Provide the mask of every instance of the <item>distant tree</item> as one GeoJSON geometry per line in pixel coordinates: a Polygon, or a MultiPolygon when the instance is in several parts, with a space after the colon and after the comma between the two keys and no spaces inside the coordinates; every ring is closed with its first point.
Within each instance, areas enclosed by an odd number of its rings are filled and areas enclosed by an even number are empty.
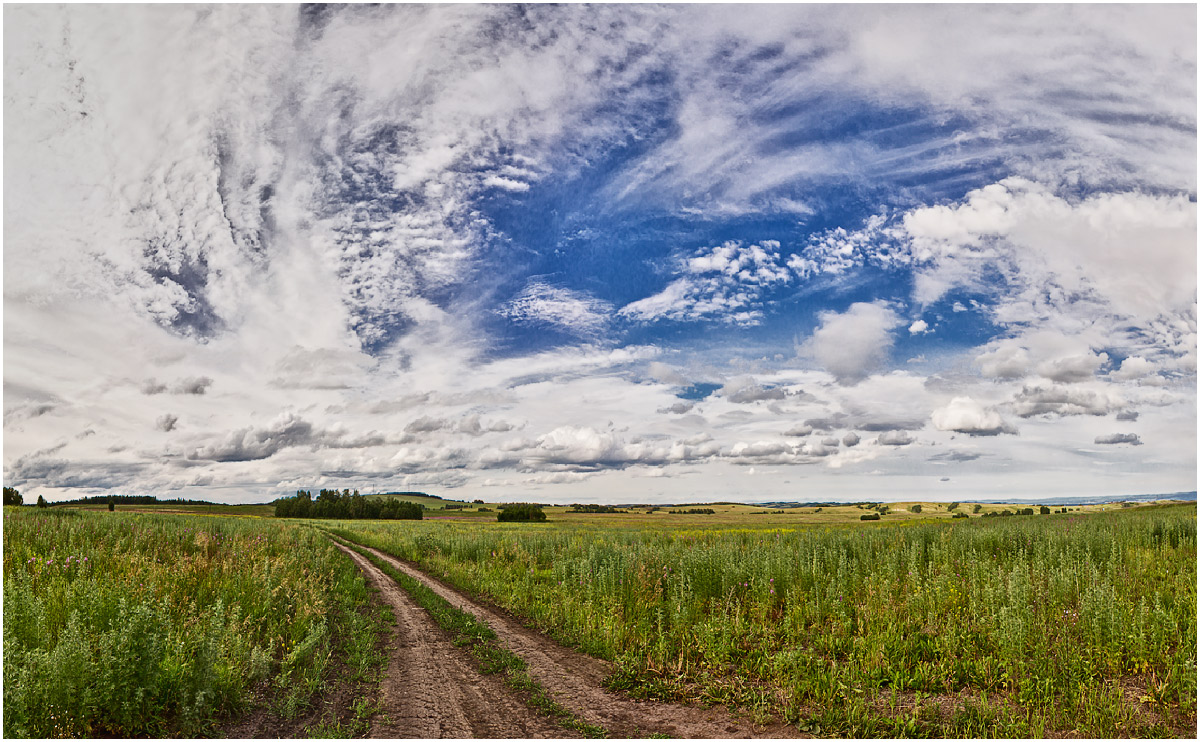
{"type": "Polygon", "coordinates": [[[951,502],[947,507],[948,511],[953,511],[957,509],[959,507],[960,503],[956,502],[951,502]]]}
{"type": "Polygon", "coordinates": [[[1045,505],[1041,505],[1039,509],[1039,514],[1050,514],[1052,509],[1045,505]]]}
{"type": "Polygon", "coordinates": [[[10,506],[19,506],[23,505],[23,498],[17,489],[9,487],[3,487],[3,505],[10,506]]]}
{"type": "Polygon", "coordinates": [[[503,522],[530,521],[541,522],[546,520],[546,516],[542,509],[539,505],[525,504],[515,504],[502,507],[497,516],[498,521],[503,522]]]}
{"type": "Polygon", "coordinates": [[[916,504],[910,507],[910,512],[918,514],[922,512],[922,504],[916,504]]]}
{"type": "Polygon", "coordinates": [[[973,507],[973,513],[977,514],[981,512],[983,508],[981,504],[976,503],[973,507]]]}
{"type": "Polygon", "coordinates": [[[109,494],[107,501],[107,508],[109,512],[115,511],[115,502],[113,496],[109,494]]]}
{"type": "Polygon", "coordinates": [[[39,508],[44,508],[48,507],[48,504],[42,495],[38,495],[37,506],[39,508]]]}
{"type": "Polygon", "coordinates": [[[481,499],[475,499],[474,501],[473,499],[473,504],[484,504],[484,501],[481,499]]]}
{"type": "Polygon", "coordinates": [[[954,519],[967,518],[971,517],[967,513],[963,512],[955,512],[952,517],[954,519]]]}

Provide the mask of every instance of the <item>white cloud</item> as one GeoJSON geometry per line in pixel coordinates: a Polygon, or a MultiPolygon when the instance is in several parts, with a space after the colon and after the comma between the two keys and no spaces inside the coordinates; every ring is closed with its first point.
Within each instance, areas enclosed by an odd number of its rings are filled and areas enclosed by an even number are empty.
{"type": "Polygon", "coordinates": [[[1012,408],[1019,417],[1026,418],[1043,415],[1071,416],[1076,415],[1101,416],[1121,409],[1127,403],[1120,395],[1108,389],[1086,389],[1075,386],[1039,386],[1026,386],[1012,399],[1012,408]]]}
{"type": "Polygon", "coordinates": [[[929,328],[928,323],[923,320],[918,319],[909,326],[909,333],[914,335],[919,334],[925,334],[929,332],[929,328]]]}
{"type": "Polygon", "coordinates": [[[883,432],[876,439],[876,443],[880,445],[891,446],[905,446],[915,442],[916,439],[903,430],[896,430],[883,432]]]}
{"type": "Polygon", "coordinates": [[[1119,369],[1109,373],[1109,378],[1124,381],[1141,379],[1156,372],[1156,367],[1154,363],[1140,356],[1131,356],[1124,359],[1119,369]]]}
{"type": "Polygon", "coordinates": [[[665,319],[677,321],[693,321],[708,320],[745,326],[758,324],[762,318],[761,299],[766,290],[786,284],[791,280],[791,274],[780,262],[779,243],[774,241],[745,245],[736,241],[728,241],[719,246],[701,249],[691,255],[677,258],[673,273],[681,275],[657,294],[627,304],[618,312],[622,316],[636,321],[649,322],[665,319]]]}
{"type": "Polygon", "coordinates": [[[996,410],[986,408],[980,403],[969,397],[955,397],[946,406],[936,409],[931,416],[931,421],[937,430],[960,432],[976,436],[990,436],[1002,433],[1016,434],[1016,428],[1006,421],[996,410]]]}
{"type": "Polygon", "coordinates": [[[499,312],[517,322],[546,325],[584,337],[595,337],[603,334],[607,327],[612,313],[612,305],[587,294],[549,285],[538,280],[529,284],[521,295],[504,306],[499,312]]]}
{"type": "Polygon", "coordinates": [[[801,352],[814,360],[837,378],[840,383],[853,383],[864,378],[886,360],[894,341],[891,331],[900,324],[900,317],[889,307],[879,303],[854,303],[843,313],[826,311],[819,314],[821,324],[801,348],[801,352]]]}

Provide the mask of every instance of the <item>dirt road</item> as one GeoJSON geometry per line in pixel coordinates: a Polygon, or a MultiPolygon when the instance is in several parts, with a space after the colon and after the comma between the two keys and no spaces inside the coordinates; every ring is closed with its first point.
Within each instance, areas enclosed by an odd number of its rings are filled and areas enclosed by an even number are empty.
{"type": "MultiPolygon", "coordinates": [[[[602,726],[614,737],[646,737],[656,733],[685,738],[793,738],[806,736],[793,727],[778,723],[758,725],[747,719],[735,717],[722,708],[706,709],[659,702],[634,700],[604,689],[601,683],[613,670],[610,663],[565,648],[496,611],[477,603],[450,587],[386,553],[371,549],[373,553],[397,569],[423,582],[453,605],[474,615],[488,624],[507,647],[527,663],[530,676],[537,680],[555,700],[588,722],[602,726]]],[[[391,580],[383,579],[407,602],[404,612],[420,612],[422,620],[433,625],[391,580]]],[[[353,554],[374,581],[383,575],[359,555],[353,554]]],[[[456,681],[467,685],[478,684],[481,678],[467,675],[456,681]]],[[[449,732],[440,736],[460,736],[455,731],[462,726],[442,725],[449,732]]],[[[548,736],[564,736],[566,730],[556,726],[548,736]]],[[[401,682],[390,671],[388,683],[401,682]]],[[[443,689],[433,687],[431,695],[436,697],[443,689]]],[[[386,736],[396,736],[387,729],[379,729],[386,736]]],[[[396,658],[396,662],[420,662],[396,658]]],[[[461,736],[504,736],[490,734],[461,736]]]]}
{"type": "Polygon", "coordinates": [[[386,677],[380,689],[380,712],[374,718],[368,736],[375,738],[555,738],[577,736],[549,719],[534,712],[497,676],[479,674],[464,651],[454,646],[443,630],[390,578],[359,554],[338,544],[341,549],[352,557],[394,612],[396,620],[386,677]]]}

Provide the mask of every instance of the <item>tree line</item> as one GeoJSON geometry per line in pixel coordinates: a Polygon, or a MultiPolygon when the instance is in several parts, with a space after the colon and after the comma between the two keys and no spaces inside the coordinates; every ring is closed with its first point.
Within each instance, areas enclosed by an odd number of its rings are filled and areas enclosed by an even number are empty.
{"type": "Polygon", "coordinates": [[[310,491],[298,490],[295,496],[282,498],[275,501],[275,517],[343,519],[423,519],[424,506],[418,503],[390,498],[366,498],[356,490],[321,489],[314,500],[310,491]]]}

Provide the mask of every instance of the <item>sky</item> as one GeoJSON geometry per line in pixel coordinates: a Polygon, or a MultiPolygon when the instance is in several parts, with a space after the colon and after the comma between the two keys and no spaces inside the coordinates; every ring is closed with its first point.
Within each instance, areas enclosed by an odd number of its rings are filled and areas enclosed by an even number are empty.
{"type": "Polygon", "coordinates": [[[257,503],[303,489],[418,490],[456,499],[553,502],[878,501],[1167,493],[1197,489],[1196,8],[1190,5],[769,5],[7,6],[4,14],[3,483],[51,501],[110,493],[257,503]]]}

